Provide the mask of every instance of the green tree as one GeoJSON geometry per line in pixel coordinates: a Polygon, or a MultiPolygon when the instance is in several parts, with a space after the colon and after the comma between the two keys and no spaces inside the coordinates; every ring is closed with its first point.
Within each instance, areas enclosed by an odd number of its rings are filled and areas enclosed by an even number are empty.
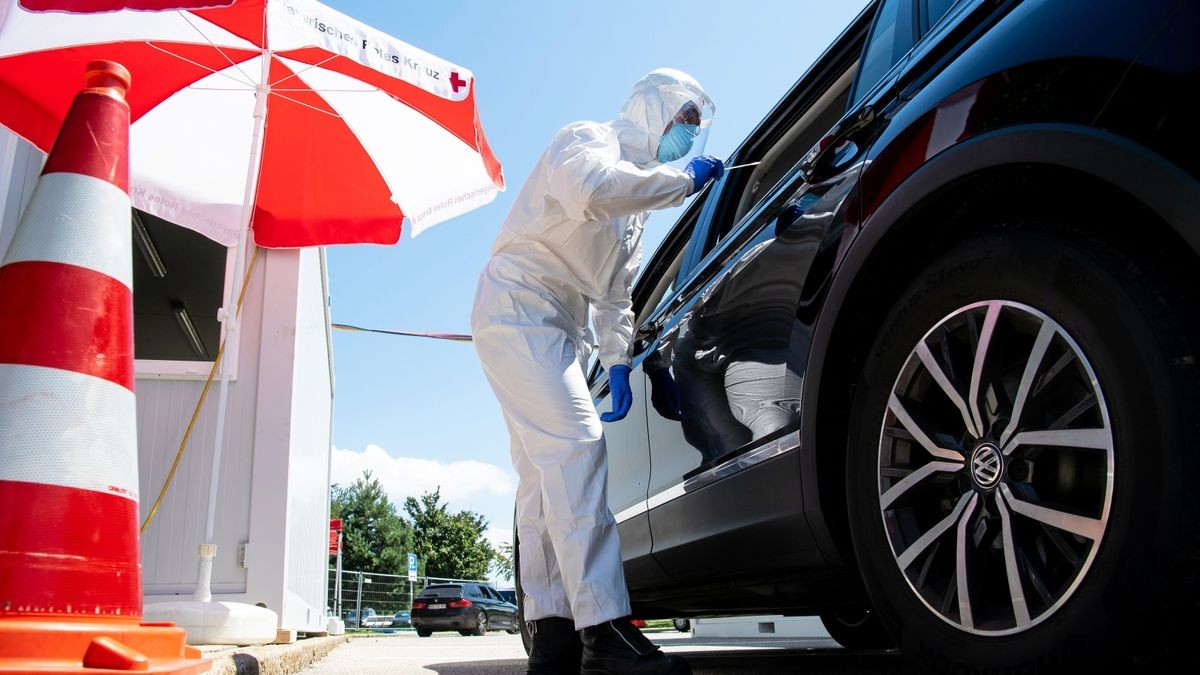
{"type": "Polygon", "coordinates": [[[336,484],[331,487],[332,517],[343,519],[343,569],[390,574],[405,574],[407,569],[407,553],[414,550],[414,534],[412,526],[397,513],[396,507],[388,498],[379,480],[368,469],[353,484],[344,488],[336,484]]]}
{"type": "Polygon", "coordinates": [[[412,497],[406,498],[404,508],[413,524],[417,553],[423,565],[425,576],[466,579],[483,579],[496,556],[496,551],[482,535],[487,527],[487,520],[479,514],[469,511],[462,511],[452,514],[441,501],[440,488],[433,492],[423,494],[419,500],[412,497]]]}
{"type": "Polygon", "coordinates": [[[508,542],[502,542],[499,546],[494,558],[493,565],[499,577],[505,579],[512,579],[514,575],[514,566],[513,545],[508,542]]]}

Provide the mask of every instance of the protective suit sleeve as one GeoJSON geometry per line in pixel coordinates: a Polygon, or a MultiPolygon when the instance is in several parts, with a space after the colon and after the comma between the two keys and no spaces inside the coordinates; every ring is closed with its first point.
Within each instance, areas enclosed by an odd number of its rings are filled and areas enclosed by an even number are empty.
{"type": "Polygon", "coordinates": [[[592,320],[594,325],[599,348],[598,356],[602,366],[609,371],[613,365],[631,365],[630,347],[634,331],[634,319],[631,296],[632,284],[640,263],[640,247],[634,255],[618,270],[605,297],[591,300],[592,320]]]}
{"type": "Polygon", "coordinates": [[[550,194],[562,207],[570,219],[580,221],[606,221],[652,210],[681,205],[692,189],[692,178],[684,172],[662,165],[645,171],[632,163],[621,159],[619,142],[615,133],[599,126],[585,123],[565,127],[555,138],[551,148],[551,161],[547,162],[547,183],[550,194]]]}

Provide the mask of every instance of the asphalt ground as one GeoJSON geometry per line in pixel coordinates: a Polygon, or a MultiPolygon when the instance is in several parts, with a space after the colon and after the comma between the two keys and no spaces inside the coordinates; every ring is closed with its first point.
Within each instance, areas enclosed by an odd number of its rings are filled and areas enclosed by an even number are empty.
{"type": "MultiPolygon", "coordinates": [[[[519,636],[493,632],[481,637],[464,637],[454,633],[436,633],[430,638],[418,638],[412,633],[404,632],[386,636],[358,636],[301,673],[310,675],[525,675],[525,656],[519,636]]],[[[908,675],[917,673],[898,654],[891,652],[853,652],[842,648],[833,640],[816,638],[700,638],[668,630],[647,632],[648,637],[668,652],[680,654],[687,658],[695,675],[761,675],[792,672],[837,675],[877,673],[908,675]]]]}

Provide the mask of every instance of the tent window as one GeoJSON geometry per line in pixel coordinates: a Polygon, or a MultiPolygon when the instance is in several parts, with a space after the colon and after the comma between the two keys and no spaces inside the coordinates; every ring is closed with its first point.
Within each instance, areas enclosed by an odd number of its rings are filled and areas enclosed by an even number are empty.
{"type": "Polygon", "coordinates": [[[132,217],[134,286],[135,355],[138,360],[169,361],[214,361],[219,344],[220,330],[217,313],[222,304],[226,270],[227,248],[199,234],[134,208],[132,217]]]}

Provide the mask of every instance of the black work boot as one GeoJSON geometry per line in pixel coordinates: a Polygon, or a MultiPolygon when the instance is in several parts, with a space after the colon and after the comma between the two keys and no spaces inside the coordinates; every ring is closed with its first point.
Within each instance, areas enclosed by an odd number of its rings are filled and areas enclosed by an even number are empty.
{"type": "Polygon", "coordinates": [[[679,657],[665,654],[652,643],[625,617],[582,629],[580,633],[583,644],[583,657],[581,673],[585,675],[690,675],[691,671],[686,662],[679,657]]]}
{"type": "Polygon", "coordinates": [[[580,670],[582,643],[572,620],[560,617],[549,617],[529,622],[529,627],[532,637],[532,643],[528,659],[526,675],[578,675],[580,670]]]}

